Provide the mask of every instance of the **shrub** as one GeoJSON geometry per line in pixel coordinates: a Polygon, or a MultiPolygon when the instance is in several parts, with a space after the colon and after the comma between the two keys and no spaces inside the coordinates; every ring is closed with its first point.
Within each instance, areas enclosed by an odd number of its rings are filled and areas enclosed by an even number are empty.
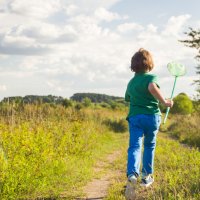
{"type": "Polygon", "coordinates": [[[83,108],[83,104],[79,103],[78,102],[75,106],[76,111],[77,110],[81,110],[83,108]]]}
{"type": "Polygon", "coordinates": [[[101,105],[100,106],[104,108],[110,108],[110,105],[107,103],[103,102],[99,104],[101,105]]]}
{"type": "Polygon", "coordinates": [[[200,115],[195,113],[194,112],[191,116],[187,116],[175,114],[177,115],[173,116],[172,122],[168,129],[169,134],[175,137],[181,142],[200,148],[200,131],[199,127],[200,115]]]}
{"type": "Polygon", "coordinates": [[[200,100],[194,100],[193,102],[194,110],[198,113],[200,113],[200,100]]]}
{"type": "Polygon", "coordinates": [[[103,125],[104,124],[107,126],[113,131],[117,133],[121,132],[122,133],[126,132],[128,129],[128,124],[126,120],[124,119],[122,119],[116,120],[107,119],[103,121],[103,125]]]}
{"type": "Polygon", "coordinates": [[[70,100],[66,99],[65,98],[62,102],[62,105],[66,108],[71,107],[72,106],[72,102],[70,100]]]}
{"type": "Polygon", "coordinates": [[[109,101],[108,103],[110,107],[114,110],[121,109],[125,108],[125,105],[121,103],[119,103],[116,101],[109,101]]]}
{"type": "Polygon", "coordinates": [[[180,94],[174,98],[174,105],[172,109],[171,110],[172,113],[187,114],[191,114],[193,111],[193,104],[191,100],[186,94],[182,93],[180,94]]]}
{"type": "Polygon", "coordinates": [[[87,107],[91,106],[91,102],[92,103],[90,98],[86,97],[82,100],[83,105],[86,107],[87,107]]]}
{"type": "Polygon", "coordinates": [[[112,109],[116,109],[117,107],[117,103],[114,101],[109,101],[109,104],[112,109]]]}

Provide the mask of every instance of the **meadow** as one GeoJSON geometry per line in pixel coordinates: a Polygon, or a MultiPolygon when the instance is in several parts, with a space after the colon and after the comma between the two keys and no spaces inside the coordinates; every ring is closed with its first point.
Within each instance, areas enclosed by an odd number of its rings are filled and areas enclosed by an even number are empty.
{"type": "MultiPolygon", "coordinates": [[[[112,179],[112,184],[108,192],[106,199],[116,200],[124,199],[123,190],[126,180],[125,174],[126,162],[126,154],[128,139],[128,127],[125,119],[128,108],[124,107],[119,108],[102,105],[93,104],[90,106],[81,107],[71,106],[67,108],[61,105],[41,104],[32,104],[20,105],[15,104],[1,106],[0,115],[0,200],[6,200],[29,199],[74,199],[84,194],[82,188],[91,180],[94,175],[93,167],[98,160],[103,159],[109,154],[120,149],[123,151],[111,167],[122,172],[121,176],[112,179]]],[[[198,131],[197,114],[190,116],[192,125],[186,123],[187,118],[181,118],[184,122],[184,127],[181,127],[177,122],[180,116],[171,115],[168,125],[162,128],[163,133],[159,133],[155,165],[155,170],[156,182],[152,189],[148,191],[141,191],[138,188],[138,198],[151,199],[199,199],[200,187],[200,154],[197,147],[199,143],[191,142],[195,137],[195,142],[199,136],[196,132],[198,131]],[[182,133],[173,140],[170,135],[178,134],[180,129],[182,133]],[[179,142],[187,142],[189,146],[184,146],[179,142]],[[186,129],[185,126],[191,127],[186,129]]]]}
{"type": "MultiPolygon", "coordinates": [[[[198,112],[196,112],[191,115],[170,115],[166,125],[161,124],[160,130],[158,134],[158,138],[155,157],[155,171],[154,175],[155,181],[154,185],[150,189],[146,190],[138,186],[136,192],[136,200],[152,200],[156,199],[161,200],[196,200],[200,199],[200,160],[199,143],[200,137],[199,130],[199,120],[200,116],[198,112]]],[[[115,178],[114,177],[112,185],[109,190],[106,200],[125,200],[124,195],[124,186],[126,182],[126,177],[123,175],[120,176],[115,178]]],[[[127,144],[124,147],[124,152],[120,158],[116,160],[115,165],[116,169],[123,171],[126,164],[126,158],[127,144]]]]}
{"type": "Polygon", "coordinates": [[[161,126],[161,130],[164,132],[166,132],[172,136],[176,139],[180,141],[181,143],[190,145],[191,146],[200,148],[200,123],[199,125],[200,119],[200,114],[197,112],[194,113],[189,115],[181,115],[179,114],[171,115],[169,122],[165,126],[161,126]]]}

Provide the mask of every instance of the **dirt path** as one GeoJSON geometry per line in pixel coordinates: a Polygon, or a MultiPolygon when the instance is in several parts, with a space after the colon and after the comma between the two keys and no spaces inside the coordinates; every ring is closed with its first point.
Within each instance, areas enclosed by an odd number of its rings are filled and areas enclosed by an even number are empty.
{"type": "Polygon", "coordinates": [[[116,151],[111,154],[109,154],[105,160],[106,161],[101,161],[96,164],[93,170],[94,170],[94,172],[101,175],[99,178],[95,178],[85,186],[83,192],[84,190],[85,197],[78,199],[87,200],[101,200],[105,198],[113,176],[120,176],[120,173],[122,172],[115,170],[113,172],[113,165],[115,160],[120,156],[122,152],[120,151],[116,151]]]}

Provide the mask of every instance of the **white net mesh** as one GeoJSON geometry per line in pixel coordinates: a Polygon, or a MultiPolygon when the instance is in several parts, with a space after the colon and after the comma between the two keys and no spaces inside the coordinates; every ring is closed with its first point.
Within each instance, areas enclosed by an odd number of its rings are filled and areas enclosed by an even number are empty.
{"type": "Polygon", "coordinates": [[[181,76],[185,75],[186,71],[186,69],[184,65],[174,62],[169,62],[171,63],[168,63],[167,67],[170,73],[174,76],[181,76]]]}

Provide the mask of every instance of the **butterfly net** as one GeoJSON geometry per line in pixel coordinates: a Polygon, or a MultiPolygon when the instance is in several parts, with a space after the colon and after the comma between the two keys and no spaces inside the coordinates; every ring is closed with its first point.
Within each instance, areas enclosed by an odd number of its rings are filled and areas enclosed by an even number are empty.
{"type": "Polygon", "coordinates": [[[176,77],[181,76],[185,75],[186,71],[185,66],[181,64],[174,62],[172,62],[168,64],[167,67],[169,71],[173,76],[178,76],[176,77]]]}

